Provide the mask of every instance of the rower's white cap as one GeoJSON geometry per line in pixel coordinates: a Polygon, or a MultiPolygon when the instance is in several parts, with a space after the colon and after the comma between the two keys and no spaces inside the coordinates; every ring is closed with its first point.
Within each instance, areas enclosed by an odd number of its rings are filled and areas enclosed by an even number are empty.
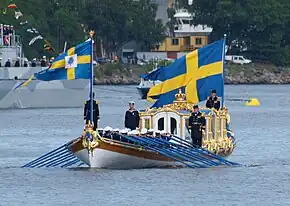
{"type": "Polygon", "coordinates": [[[97,128],[98,131],[103,131],[105,129],[101,128],[97,128]]]}
{"type": "Polygon", "coordinates": [[[139,131],[137,130],[133,130],[131,134],[134,135],[138,135],[139,133],[139,131]]]}
{"type": "Polygon", "coordinates": [[[162,134],[166,134],[165,130],[163,130],[159,132],[162,134]]]}
{"type": "Polygon", "coordinates": [[[161,131],[160,130],[156,130],[155,133],[161,134],[161,131]]]}
{"type": "Polygon", "coordinates": [[[146,128],[142,128],[140,133],[142,134],[146,134],[147,133],[147,129],[146,128]]]}
{"type": "Polygon", "coordinates": [[[129,101],[129,104],[135,104],[135,102],[133,101],[129,101]]]}
{"type": "Polygon", "coordinates": [[[33,58],[33,61],[36,61],[36,58],[33,58]]]}
{"type": "Polygon", "coordinates": [[[127,134],[129,132],[125,129],[123,129],[119,131],[121,132],[119,133],[123,134],[127,134]]]}
{"type": "Polygon", "coordinates": [[[45,56],[41,57],[44,59],[47,57],[45,56]]]}
{"type": "Polygon", "coordinates": [[[11,58],[8,58],[8,60],[11,60],[11,58]]]}
{"type": "Polygon", "coordinates": [[[112,131],[112,128],[108,126],[107,125],[104,129],[104,131],[112,131]]]}
{"type": "Polygon", "coordinates": [[[124,129],[128,132],[132,130],[128,128],[127,128],[124,129]]]}
{"type": "Polygon", "coordinates": [[[20,59],[20,57],[17,57],[17,59],[20,59]]]}
{"type": "Polygon", "coordinates": [[[155,131],[153,130],[155,129],[149,129],[148,132],[150,132],[150,133],[155,131]]]}
{"type": "Polygon", "coordinates": [[[118,132],[119,130],[119,128],[117,128],[113,129],[114,132],[118,132]]]}

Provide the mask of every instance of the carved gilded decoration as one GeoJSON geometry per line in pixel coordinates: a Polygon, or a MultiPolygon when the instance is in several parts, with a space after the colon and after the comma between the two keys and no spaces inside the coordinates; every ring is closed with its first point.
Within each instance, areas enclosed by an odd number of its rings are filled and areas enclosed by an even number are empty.
{"type": "MultiPolygon", "coordinates": [[[[232,139],[227,137],[227,133],[226,124],[230,122],[230,117],[228,113],[228,108],[224,107],[219,110],[213,109],[206,114],[202,113],[206,120],[206,128],[203,132],[203,147],[214,153],[224,156],[230,155],[233,150],[235,145],[232,139]]],[[[154,117],[159,113],[164,112],[172,112],[177,114],[181,117],[189,117],[194,105],[187,102],[185,94],[184,95],[180,89],[179,91],[175,96],[175,101],[171,104],[165,105],[161,108],[147,108],[144,112],[140,112],[140,116],[143,121],[147,118],[151,118],[151,126],[153,126],[155,121],[154,117]],[[183,112],[184,110],[189,112],[185,113],[183,112]]],[[[181,119],[180,124],[181,138],[184,138],[184,126],[185,122],[181,119]]],[[[210,109],[201,107],[200,110],[208,110],[210,109]]]]}
{"type": "Polygon", "coordinates": [[[97,132],[93,130],[94,125],[89,122],[90,123],[86,124],[85,128],[82,134],[82,143],[83,147],[89,149],[87,150],[91,151],[99,146],[99,142],[101,137],[100,136],[97,132]]]}

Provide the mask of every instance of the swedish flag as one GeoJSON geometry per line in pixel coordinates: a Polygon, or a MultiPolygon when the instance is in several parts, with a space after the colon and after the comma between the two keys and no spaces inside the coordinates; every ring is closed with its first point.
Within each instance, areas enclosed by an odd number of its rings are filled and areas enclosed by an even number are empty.
{"type": "Polygon", "coordinates": [[[91,71],[92,41],[87,41],[83,43],[71,48],[66,52],[60,55],[54,59],[49,68],[33,75],[26,81],[17,86],[15,89],[26,86],[31,82],[33,78],[44,81],[61,80],[87,79],[91,78],[91,71]]]}
{"type": "Polygon", "coordinates": [[[161,107],[164,105],[171,104],[175,99],[175,95],[180,88],[186,95],[187,102],[192,103],[197,103],[205,100],[210,94],[211,89],[216,89],[218,96],[222,96],[223,100],[224,89],[223,72],[223,60],[225,44],[225,40],[220,40],[213,43],[192,52],[180,58],[170,65],[160,71],[157,78],[163,82],[152,87],[147,94],[147,100],[158,99],[152,107],[161,107]]]}

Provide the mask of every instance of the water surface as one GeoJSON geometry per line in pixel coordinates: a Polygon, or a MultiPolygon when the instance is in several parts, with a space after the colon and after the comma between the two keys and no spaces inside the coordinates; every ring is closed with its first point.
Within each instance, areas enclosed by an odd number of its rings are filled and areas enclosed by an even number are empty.
{"type": "MultiPolygon", "coordinates": [[[[30,109],[0,110],[0,205],[10,206],[19,205],[139,205],[263,205],[290,205],[290,156],[289,151],[290,107],[289,86],[248,86],[226,86],[226,98],[240,98],[255,97],[260,99],[261,107],[245,107],[243,103],[226,101],[231,115],[232,127],[238,141],[238,146],[229,159],[246,166],[235,168],[185,169],[154,169],[132,170],[67,169],[52,168],[46,169],[34,169],[20,168],[20,166],[80,135],[83,128],[83,109],[30,109]]],[[[96,95],[100,103],[101,121],[101,126],[123,127],[123,120],[128,101],[135,100],[137,108],[141,109],[148,106],[144,100],[140,100],[137,91],[134,86],[97,86],[96,95]]]]}

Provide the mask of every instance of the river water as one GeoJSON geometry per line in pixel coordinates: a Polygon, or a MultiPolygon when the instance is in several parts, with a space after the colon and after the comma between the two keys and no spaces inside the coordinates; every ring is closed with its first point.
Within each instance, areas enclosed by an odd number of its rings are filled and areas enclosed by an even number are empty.
{"type": "MultiPolygon", "coordinates": [[[[290,130],[290,99],[289,92],[290,86],[250,86],[244,85],[240,86],[226,86],[226,98],[240,98],[255,97],[260,99],[261,107],[247,107],[241,102],[225,101],[230,112],[232,128],[237,138],[237,148],[228,159],[242,164],[244,167],[232,168],[188,169],[159,169],[125,170],[75,169],[60,169],[56,168],[42,169],[32,169],[20,168],[20,166],[80,135],[83,128],[83,109],[34,109],[0,110],[0,205],[8,206],[21,205],[115,205],[189,205],[290,205],[290,130]]],[[[96,95],[100,103],[101,117],[101,126],[110,126],[122,128],[124,115],[129,100],[135,100],[137,108],[143,108],[147,106],[145,101],[140,99],[134,86],[100,86],[96,88],[96,95]]]]}

